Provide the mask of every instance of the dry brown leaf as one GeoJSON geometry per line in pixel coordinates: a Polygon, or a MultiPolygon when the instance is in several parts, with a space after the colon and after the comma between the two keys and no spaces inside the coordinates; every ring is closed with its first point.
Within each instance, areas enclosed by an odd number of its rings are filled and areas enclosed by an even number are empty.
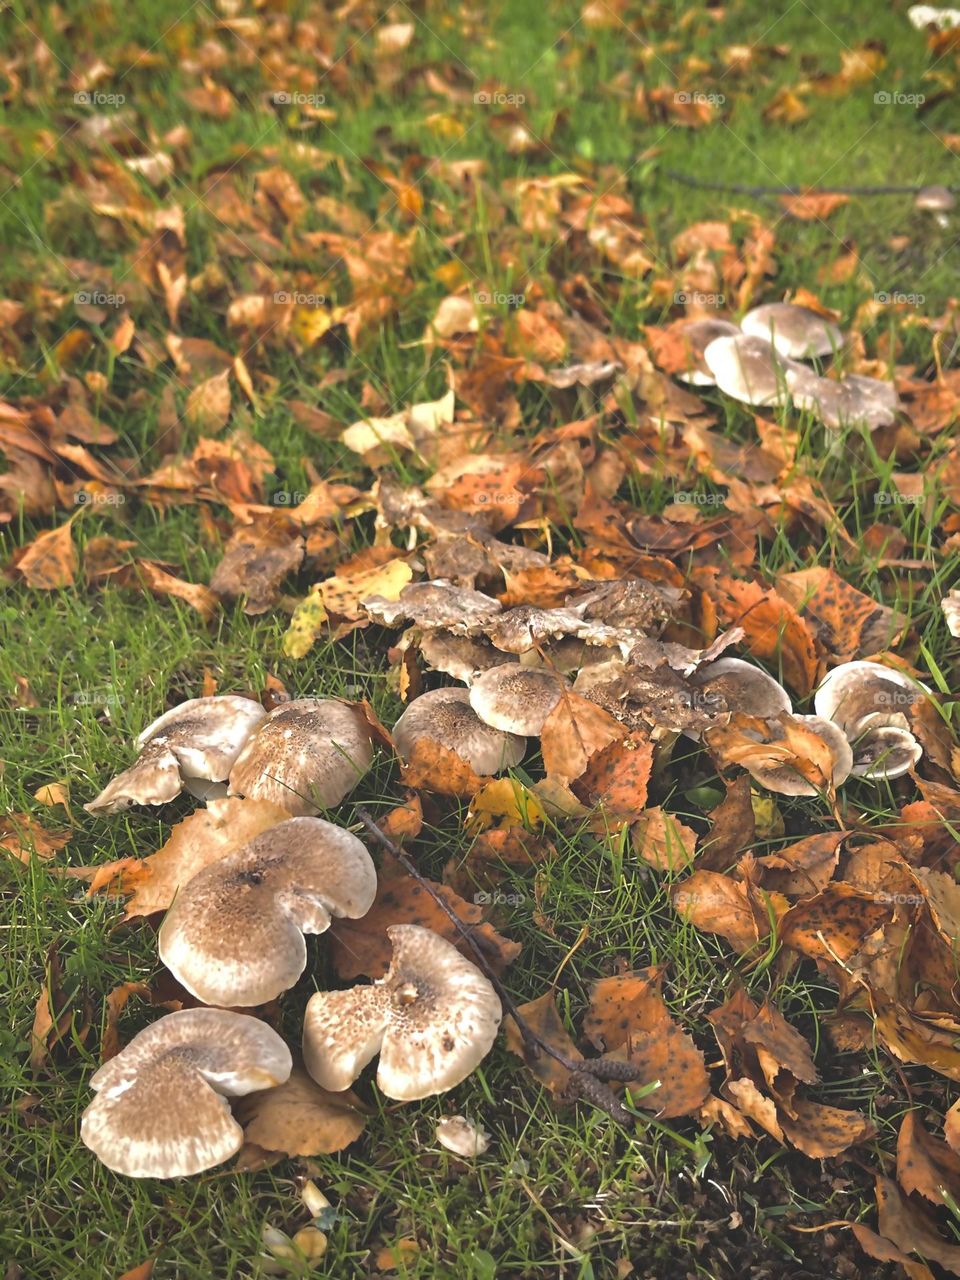
{"type": "Polygon", "coordinates": [[[706,588],[717,607],[722,621],[729,626],[741,626],[745,631],[744,648],[760,660],[782,668],[784,682],[800,697],[806,697],[816,686],[822,674],[822,665],[818,657],[813,633],[805,618],[801,617],[794,606],[771,589],[766,589],[760,584],[721,575],[710,581],[706,588]]]}
{"type": "Polygon", "coordinates": [[[351,1090],[332,1094],[318,1086],[302,1067],[295,1065],[288,1080],[277,1087],[247,1095],[237,1104],[236,1115],[244,1129],[245,1141],[267,1151],[284,1153],[289,1156],[310,1156],[337,1152],[354,1142],[364,1130],[366,1119],[360,1101],[351,1090]]]}
{"type": "Polygon", "coordinates": [[[14,555],[14,567],[32,589],[53,590],[71,586],[74,581],[78,566],[78,558],[72,538],[72,518],[57,528],[46,531],[14,555]]]}
{"type": "Polygon", "coordinates": [[[46,862],[68,843],[72,835],[70,831],[50,831],[46,829],[28,814],[14,813],[0,819],[0,848],[24,863],[29,863],[33,854],[46,862]]]}
{"type": "Polygon", "coordinates": [[[634,852],[645,861],[660,870],[671,872],[685,870],[694,860],[697,838],[696,832],[658,806],[644,811],[632,828],[631,835],[634,852]]]}
{"type": "Polygon", "coordinates": [[[415,790],[425,790],[445,795],[464,797],[473,797],[483,787],[483,779],[474,772],[469,764],[453,750],[424,736],[416,740],[406,762],[401,767],[401,775],[404,785],[415,790]]]}
{"type": "Polygon", "coordinates": [[[218,597],[230,599],[244,597],[244,613],[257,616],[267,611],[276,601],[281,584],[288,574],[296,572],[303,560],[304,544],[302,536],[286,516],[277,516],[237,528],[225,546],[223,557],[211,577],[210,588],[218,597]]]}
{"type": "Polygon", "coordinates": [[[887,606],[862,593],[839,577],[832,569],[817,567],[780,576],[777,584],[781,594],[809,621],[822,647],[840,662],[881,652],[890,647],[906,628],[906,621],[887,606]]]}
{"type": "Polygon", "coordinates": [[[810,1158],[821,1159],[840,1155],[851,1147],[870,1139],[877,1132],[872,1122],[864,1114],[839,1109],[806,1099],[794,1099],[789,1107],[792,1114],[781,1111],[780,1123],[786,1138],[798,1149],[810,1158]]]}
{"type": "Polygon", "coordinates": [[[727,876],[710,871],[699,870],[674,887],[671,894],[674,908],[683,919],[702,931],[716,933],[724,937],[738,954],[745,954],[757,945],[761,936],[760,929],[746,889],[743,884],[727,876]]]}
{"type": "Polygon", "coordinates": [[[921,1123],[917,1112],[911,1110],[903,1118],[897,1144],[897,1179],[905,1192],[918,1194],[940,1206],[949,1198],[955,1203],[960,1203],[960,1159],[946,1142],[929,1134],[921,1123]]]}
{"type": "Polygon", "coordinates": [[[563,784],[568,784],[582,775],[592,757],[610,743],[624,737],[624,727],[612,716],[594,703],[572,692],[566,691],[543,725],[541,740],[544,768],[548,776],[563,784]]]}
{"type": "Polygon", "coordinates": [[[960,1276],[960,1245],[949,1243],[941,1237],[931,1216],[917,1204],[906,1199],[892,1180],[878,1174],[876,1181],[879,1234],[892,1242],[906,1253],[917,1253],[960,1276]]]}
{"type": "Polygon", "coordinates": [[[573,781],[572,790],[583,803],[602,806],[605,812],[614,817],[629,819],[642,817],[647,802],[648,786],[653,766],[653,745],[648,734],[642,730],[634,730],[624,736],[624,727],[620,725],[620,736],[592,755],[582,773],[573,781]]]}
{"type": "MultiPolygon", "coordinates": [[[[568,1033],[558,1012],[555,992],[551,989],[535,1000],[519,1006],[519,1011],[524,1020],[539,1037],[569,1060],[580,1061],[583,1057],[568,1033]]],[[[525,1062],[537,1080],[555,1095],[563,1095],[570,1081],[570,1072],[552,1056],[544,1052],[531,1059],[527,1057],[521,1035],[514,1020],[510,1019],[505,1022],[505,1036],[507,1047],[525,1062]]]]}
{"type": "Polygon", "coordinates": [[[222,373],[216,374],[197,385],[190,393],[186,402],[185,413],[186,421],[206,433],[216,433],[225,427],[229,418],[231,406],[230,369],[225,369],[222,373]]]}
{"type": "Polygon", "coordinates": [[[206,585],[190,583],[178,578],[153,561],[137,560],[136,565],[144,584],[151,593],[160,596],[171,596],[181,599],[200,614],[204,620],[209,620],[219,607],[219,598],[206,585]]]}

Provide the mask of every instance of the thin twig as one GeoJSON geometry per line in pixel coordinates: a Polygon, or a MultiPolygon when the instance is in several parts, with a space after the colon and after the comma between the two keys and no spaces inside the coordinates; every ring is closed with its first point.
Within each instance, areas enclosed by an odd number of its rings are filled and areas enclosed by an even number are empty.
{"type": "Polygon", "coordinates": [[[617,1080],[625,1083],[635,1078],[636,1069],[632,1064],[604,1057],[593,1059],[573,1059],[554,1047],[528,1023],[474,936],[472,929],[461,920],[432,882],[425,878],[412,861],[395,842],[386,835],[366,809],[358,806],[356,812],[367,831],[417,882],[433,899],[453,924],[472,952],[478,964],[493,985],[505,1011],[513,1020],[522,1038],[526,1052],[534,1059],[545,1053],[554,1059],[570,1073],[573,1092],[587,1098],[620,1122],[625,1123],[636,1119],[602,1081],[617,1080]]]}

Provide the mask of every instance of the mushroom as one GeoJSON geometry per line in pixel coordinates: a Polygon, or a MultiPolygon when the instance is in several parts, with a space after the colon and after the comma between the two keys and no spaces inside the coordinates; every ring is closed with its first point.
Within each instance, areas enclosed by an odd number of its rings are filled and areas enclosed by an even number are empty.
{"type": "Polygon", "coordinates": [[[395,626],[405,619],[427,629],[446,628],[462,634],[501,611],[501,603],[494,598],[472,589],[456,586],[443,579],[408,584],[403,588],[396,600],[387,600],[381,596],[372,596],[362,601],[362,606],[372,617],[388,626],[395,626]]]}
{"type": "Polygon", "coordinates": [[[960,638],[960,590],[952,589],[941,600],[940,604],[950,635],[955,638],[960,638]]]}
{"type": "Polygon", "coordinates": [[[900,407],[896,389],[890,383],[860,375],[847,375],[840,381],[828,378],[815,378],[796,382],[791,391],[796,408],[812,412],[827,428],[838,429],[850,423],[864,422],[871,430],[892,424],[900,407]]]}
{"type": "Polygon", "coordinates": [[[316,817],[294,817],[271,828],[238,849],[206,867],[183,886],[163,921],[158,938],[160,959],[190,993],[207,1004],[248,1007],[266,1003],[294,985],[306,967],[307,953],[304,935],[326,932],[333,916],[359,918],[371,908],[378,887],[374,865],[363,843],[350,832],[316,817]]]}
{"type": "Polygon", "coordinates": [[[547,718],[560,700],[567,683],[562,677],[545,668],[531,668],[508,662],[483,672],[474,681],[469,692],[470,705],[483,722],[508,733],[529,736],[539,735],[547,718]]]}
{"type": "Polygon", "coordinates": [[[956,202],[954,195],[948,187],[938,184],[922,187],[915,197],[914,206],[919,210],[932,213],[939,227],[946,229],[949,225],[949,214],[955,208],[956,202]]]}
{"type": "Polygon", "coordinates": [[[853,748],[854,761],[851,771],[853,776],[874,780],[884,778],[893,779],[907,773],[922,756],[922,748],[910,730],[909,709],[920,697],[930,692],[926,686],[896,669],[872,661],[852,661],[833,668],[815,692],[814,704],[817,714],[839,726],[853,748]]]}
{"type": "Polygon", "coordinates": [[[484,722],[471,707],[469,691],[462,688],[441,688],[423,694],[411,702],[394,726],[393,737],[398,753],[405,759],[409,758],[417,741],[425,738],[453,751],[465,761],[477,775],[487,776],[515,766],[523,759],[527,745],[524,737],[495,728],[484,722]]]}
{"type": "Polygon", "coordinates": [[[116,813],[136,804],[163,804],[175,798],[184,787],[204,798],[226,780],[235,761],[250,736],[268,716],[260,701],[237,695],[221,695],[188,700],[155,719],[137,738],[138,758],[132,766],[112,780],[93,801],[84,806],[89,813],[116,813]]]}
{"type": "Polygon", "coordinates": [[[826,356],[839,349],[843,341],[843,335],[835,324],[811,308],[791,303],[778,302],[759,306],[746,313],[741,320],[741,328],[744,334],[771,342],[779,354],[790,359],[799,360],[826,356]]]}
{"type": "MultiPolygon", "coordinates": [[[[852,772],[853,758],[850,746],[843,733],[835,724],[816,715],[796,715],[792,718],[807,726],[828,746],[833,763],[831,781],[834,788],[840,786],[852,772]]],[[[814,796],[819,794],[819,788],[802,776],[792,765],[785,763],[750,768],[751,775],[766,788],[779,794],[790,796],[814,796]]]]}
{"type": "Polygon", "coordinates": [[[703,665],[690,675],[690,681],[698,689],[703,711],[714,714],[743,712],[766,719],[775,719],[783,712],[792,713],[792,704],[788,693],[774,678],[757,666],[735,657],[725,657],[703,665]]]}
{"type": "Polygon", "coordinates": [[[485,1153],[489,1146],[490,1135],[472,1124],[462,1115],[445,1116],[436,1126],[436,1139],[440,1145],[465,1159],[474,1158],[485,1153]]]}
{"type": "Polygon", "coordinates": [[[438,629],[424,632],[419,641],[419,651],[431,669],[450,675],[466,684],[470,684],[478,673],[490,667],[500,665],[511,659],[483,636],[460,636],[446,630],[438,629]]]}
{"type": "Polygon", "coordinates": [[[223,1010],[198,1008],[171,1013],[148,1026],[94,1074],[89,1083],[97,1095],[83,1113],[80,1138],[109,1169],[127,1176],[166,1178],[191,1175],[215,1167],[237,1152],[243,1143],[243,1130],[231,1114],[227,1098],[274,1087],[288,1079],[293,1065],[288,1047],[272,1027],[253,1017],[223,1010]]]}
{"type": "Polygon", "coordinates": [[[480,970],[447,941],[430,930],[414,925],[394,925],[387,929],[393,949],[392,963],[384,977],[371,985],[330,992],[318,992],[309,1000],[305,1014],[303,1047],[306,1069],[323,1088],[338,1092],[348,1088],[377,1053],[380,1057],[376,1083],[387,1097],[406,1102],[448,1091],[468,1076],[492,1048],[503,1014],[497,992],[480,970]]]}
{"type": "Polygon", "coordinates": [[[704,386],[716,385],[716,380],[703,358],[704,349],[716,338],[723,336],[736,336],[740,331],[736,325],[728,321],[716,318],[706,318],[688,321],[679,326],[677,331],[685,346],[687,365],[685,371],[675,374],[679,379],[691,385],[704,386]]]}
{"type": "Polygon", "coordinates": [[[269,800],[295,815],[311,815],[341,802],[372,764],[373,752],[370,730],[359,708],[336,699],[304,698],[278,706],[244,748],[229,774],[229,794],[269,800]]]}
{"type": "Polygon", "coordinates": [[[707,346],[704,352],[704,360],[714,376],[719,389],[736,400],[755,407],[783,404],[795,386],[803,386],[815,377],[812,372],[796,362],[782,357],[765,337],[740,334],[717,338],[707,346]]]}

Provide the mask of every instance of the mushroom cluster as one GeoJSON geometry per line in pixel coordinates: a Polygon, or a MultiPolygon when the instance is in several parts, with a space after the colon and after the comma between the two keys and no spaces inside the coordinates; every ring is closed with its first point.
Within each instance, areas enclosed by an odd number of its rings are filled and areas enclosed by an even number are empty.
{"type": "Polygon", "coordinates": [[[135,804],[156,805],[171,801],[184,789],[203,800],[226,794],[269,800],[294,815],[311,815],[340,803],[370,767],[373,755],[370,729],[358,707],[336,699],[306,698],[282,704],[269,714],[258,701],[234,694],[192,699],[171,709],[148,726],[137,738],[139,754],[133,765],[115,778],[85,808],[92,813],[117,813],[135,804]]]}
{"type": "MultiPolygon", "coordinates": [[[[109,812],[133,803],[161,803],[198,778],[295,813],[207,865],[182,884],[158,931],[159,957],[188,993],[206,1006],[169,1014],[148,1027],[94,1075],[90,1084],[97,1095],[83,1114],[81,1138],[108,1167],[132,1177],[176,1177],[212,1168],[240,1149],[244,1135],[226,1099],[277,1086],[289,1078],[293,1060],[288,1046],[262,1019],[234,1011],[265,1005],[296,985],[308,963],[305,935],[325,933],[334,917],[358,919],[371,910],[377,893],[377,873],[366,846],[351,832],[315,815],[318,808],[338,804],[372,762],[370,727],[352,706],[333,699],[304,699],[282,705],[269,715],[247,698],[197,699],[169,712],[141,735],[139,759],[88,808],[109,812]],[[173,761],[158,772],[169,777],[165,788],[145,784],[163,755],[173,761]]],[[[346,1090],[378,1050],[381,1056],[378,1080],[387,1096],[407,1101],[446,1091],[467,1077],[493,1045],[501,1017],[498,995],[480,970],[437,934],[415,925],[389,929],[395,957],[387,976],[371,986],[314,995],[308,1007],[304,1038],[306,1067],[322,1086],[333,1091],[346,1090]]],[[[518,761],[525,741],[476,721],[465,691],[449,690],[432,699],[432,719],[450,742],[484,768],[518,761]]],[[[430,705],[408,719],[409,734],[416,738],[430,705]]]]}
{"type": "Polygon", "coordinates": [[[894,779],[907,773],[922,757],[922,748],[910,728],[909,709],[930,691],[927,687],[896,669],[871,661],[853,661],[838,666],[831,670],[816,692],[814,701],[817,715],[842,730],[852,752],[851,776],[871,780],[894,779]]]}
{"type": "Polygon", "coordinates": [[[780,406],[790,400],[801,410],[809,411],[828,428],[838,429],[849,423],[864,422],[871,430],[893,423],[900,405],[894,385],[877,379],[850,373],[838,379],[822,376],[811,364],[836,355],[844,347],[844,335],[832,321],[811,308],[793,303],[778,302],[759,305],[743,315],[740,327],[721,319],[693,319],[680,326],[679,333],[686,346],[686,368],[678,375],[683,381],[699,386],[715,385],[729,397],[754,407],[780,406]]]}

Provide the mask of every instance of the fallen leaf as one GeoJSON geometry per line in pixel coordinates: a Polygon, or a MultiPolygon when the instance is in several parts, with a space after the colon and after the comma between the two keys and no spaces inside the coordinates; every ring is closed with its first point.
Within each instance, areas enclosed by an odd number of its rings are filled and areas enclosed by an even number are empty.
{"type": "MultiPolygon", "coordinates": [[[[583,1057],[568,1033],[557,1010],[555,992],[551,989],[533,1001],[520,1005],[518,1011],[526,1023],[542,1040],[571,1061],[581,1061],[583,1057]]],[[[505,1038],[508,1049],[524,1061],[537,1080],[556,1096],[562,1096],[569,1085],[571,1073],[564,1065],[549,1054],[542,1051],[535,1056],[526,1054],[523,1039],[515,1021],[509,1018],[505,1023],[505,1038]]]]}
{"type": "Polygon", "coordinates": [[[635,853],[645,861],[659,870],[673,872],[686,869],[694,859],[697,839],[697,833],[658,806],[644,811],[631,830],[632,845],[635,853]]]}
{"type": "Polygon", "coordinates": [[[244,1131],[245,1141],[265,1150],[281,1152],[289,1156],[309,1156],[339,1152],[357,1139],[365,1128],[366,1118],[359,1100],[351,1090],[332,1094],[318,1086],[302,1067],[295,1065],[289,1079],[277,1087],[248,1094],[237,1103],[236,1116],[244,1131]]]}
{"type": "Polygon", "coordinates": [[[930,1135],[920,1122],[918,1111],[908,1111],[902,1120],[897,1147],[897,1179],[906,1194],[916,1193],[939,1206],[949,1201],[960,1204],[960,1159],[947,1143],[930,1135]]]}
{"type": "Polygon", "coordinates": [[[653,767],[654,749],[649,734],[643,730],[635,730],[625,735],[621,724],[619,737],[597,751],[589,758],[583,771],[573,782],[572,790],[584,803],[603,806],[604,811],[615,817],[630,819],[642,816],[647,802],[648,786],[653,767]]]}
{"type": "Polygon", "coordinates": [[[78,566],[77,554],[72,538],[72,519],[62,525],[43,533],[14,555],[14,566],[30,588],[44,590],[55,590],[73,585],[78,566]]]}

